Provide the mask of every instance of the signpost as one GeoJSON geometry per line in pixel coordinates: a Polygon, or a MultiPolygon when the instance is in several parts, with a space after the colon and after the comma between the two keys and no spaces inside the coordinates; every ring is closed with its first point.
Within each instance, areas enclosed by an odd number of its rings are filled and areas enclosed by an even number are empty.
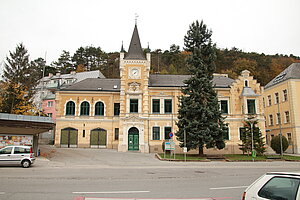
{"type": "Polygon", "coordinates": [[[175,142],[173,141],[173,137],[174,135],[171,131],[169,134],[170,139],[169,140],[165,142],[164,149],[165,151],[164,152],[168,151],[166,150],[170,151],[170,155],[172,155],[173,152],[174,156],[174,160],[175,158],[175,142]]]}

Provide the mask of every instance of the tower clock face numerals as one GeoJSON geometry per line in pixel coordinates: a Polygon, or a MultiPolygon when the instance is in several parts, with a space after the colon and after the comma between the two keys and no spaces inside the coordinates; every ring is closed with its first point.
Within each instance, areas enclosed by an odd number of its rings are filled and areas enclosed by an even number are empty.
{"type": "Polygon", "coordinates": [[[132,68],[131,70],[130,68],[129,76],[132,78],[139,78],[140,76],[140,72],[138,68],[132,68]]]}

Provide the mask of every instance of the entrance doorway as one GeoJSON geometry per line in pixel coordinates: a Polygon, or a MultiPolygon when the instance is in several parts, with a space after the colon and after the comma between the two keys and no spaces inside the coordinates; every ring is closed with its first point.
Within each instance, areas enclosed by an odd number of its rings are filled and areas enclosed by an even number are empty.
{"type": "Polygon", "coordinates": [[[107,131],[104,129],[99,128],[91,130],[90,139],[90,144],[91,148],[106,148],[107,140],[107,131]]]}
{"type": "Polygon", "coordinates": [[[129,129],[128,134],[128,150],[131,151],[138,151],[139,149],[139,130],[135,127],[133,127],[129,129]]]}
{"type": "Polygon", "coordinates": [[[66,128],[61,130],[61,147],[65,147],[72,148],[77,147],[78,137],[78,130],[73,128],[66,128]]]}

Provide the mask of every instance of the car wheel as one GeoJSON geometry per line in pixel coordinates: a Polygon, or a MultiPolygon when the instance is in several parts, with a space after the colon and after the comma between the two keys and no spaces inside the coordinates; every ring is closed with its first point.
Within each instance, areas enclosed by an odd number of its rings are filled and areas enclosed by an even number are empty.
{"type": "Polygon", "coordinates": [[[29,160],[23,160],[22,163],[21,163],[23,168],[27,168],[30,167],[31,163],[29,160]]]}

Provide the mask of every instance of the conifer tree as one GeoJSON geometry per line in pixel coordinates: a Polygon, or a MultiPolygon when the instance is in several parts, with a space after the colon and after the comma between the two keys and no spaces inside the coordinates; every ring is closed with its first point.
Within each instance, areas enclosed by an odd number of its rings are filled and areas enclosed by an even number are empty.
{"type": "Polygon", "coordinates": [[[243,154],[246,153],[249,155],[251,153],[252,145],[252,133],[253,135],[253,146],[258,155],[263,155],[266,150],[264,141],[264,137],[263,136],[258,126],[257,128],[258,121],[256,120],[253,121],[247,120],[244,122],[244,126],[241,131],[240,138],[242,142],[242,144],[239,144],[240,148],[243,152],[243,154]]]}
{"type": "Polygon", "coordinates": [[[31,98],[33,97],[34,93],[33,89],[37,83],[38,77],[36,77],[36,72],[38,71],[34,66],[30,64],[29,59],[29,55],[27,50],[22,43],[17,45],[15,52],[9,52],[9,55],[6,59],[3,76],[3,80],[1,84],[2,91],[1,96],[2,100],[0,106],[0,112],[20,114],[28,114],[34,112],[31,98]]]}
{"type": "Polygon", "coordinates": [[[179,129],[176,135],[181,144],[179,145],[184,146],[184,131],[186,134],[186,146],[188,150],[193,149],[199,149],[199,155],[203,155],[203,147],[212,148],[217,147],[219,150],[225,147],[223,136],[226,134],[227,126],[224,122],[224,119],[221,115],[218,102],[217,94],[213,87],[213,73],[215,69],[214,61],[216,56],[215,44],[213,44],[211,39],[212,31],[207,29],[206,25],[201,21],[200,23],[197,21],[190,25],[190,28],[184,38],[185,50],[191,53],[187,61],[191,75],[189,79],[184,81],[186,86],[182,90],[182,95],[179,99],[180,105],[179,103],[178,120],[177,125],[179,129]]]}

